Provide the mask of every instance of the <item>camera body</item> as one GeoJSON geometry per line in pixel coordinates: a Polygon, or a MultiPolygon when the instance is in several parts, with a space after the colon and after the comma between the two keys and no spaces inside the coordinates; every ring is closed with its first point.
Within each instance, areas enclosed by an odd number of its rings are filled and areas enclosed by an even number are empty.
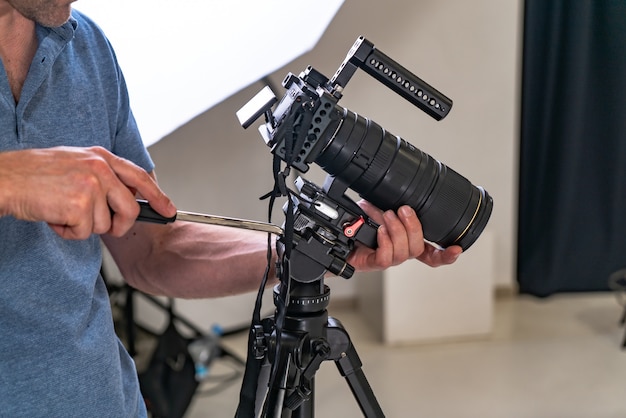
{"type": "Polygon", "coordinates": [[[298,77],[290,72],[284,80],[283,85],[287,91],[273,113],[271,121],[259,127],[261,135],[267,145],[271,147],[272,153],[278,156],[289,165],[304,173],[308,171],[309,165],[316,160],[322,150],[324,143],[320,139],[320,135],[332,133],[342,118],[342,108],[337,106],[338,98],[324,87],[328,81],[323,75],[310,66],[298,77]]]}

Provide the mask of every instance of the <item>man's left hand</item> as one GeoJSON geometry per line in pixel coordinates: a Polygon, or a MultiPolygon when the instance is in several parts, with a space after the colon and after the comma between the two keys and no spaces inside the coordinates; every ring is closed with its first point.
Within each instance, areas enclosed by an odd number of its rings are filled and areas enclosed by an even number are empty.
{"type": "Polygon", "coordinates": [[[380,225],[377,234],[378,247],[373,249],[360,245],[353,251],[347,261],[358,271],[382,270],[392,266],[400,264],[409,259],[417,259],[432,267],[450,264],[454,262],[462,252],[461,246],[454,245],[442,250],[431,245],[424,241],[422,226],[414,210],[408,206],[403,206],[398,209],[397,213],[391,210],[383,212],[367,201],[362,200],[357,203],[372,220],[380,225]]]}

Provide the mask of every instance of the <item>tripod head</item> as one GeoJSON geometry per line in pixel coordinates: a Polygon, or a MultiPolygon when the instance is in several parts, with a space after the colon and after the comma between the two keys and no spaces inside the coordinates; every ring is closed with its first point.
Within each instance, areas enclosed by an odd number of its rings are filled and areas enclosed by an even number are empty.
{"type": "MultiPolygon", "coordinates": [[[[350,278],[354,272],[354,268],[345,261],[357,242],[372,248],[376,248],[376,232],[378,225],[370,220],[357,204],[345,195],[346,185],[329,175],[322,188],[299,176],[295,183],[300,197],[291,196],[292,205],[285,205],[283,209],[288,216],[289,206],[293,207],[293,235],[289,241],[286,233],[282,235],[278,242],[279,255],[283,255],[286,245],[291,245],[290,278],[298,282],[307,283],[316,280],[327,271],[343,278],[350,278]]],[[[279,271],[279,276],[283,276],[283,272],[279,271]]]]}

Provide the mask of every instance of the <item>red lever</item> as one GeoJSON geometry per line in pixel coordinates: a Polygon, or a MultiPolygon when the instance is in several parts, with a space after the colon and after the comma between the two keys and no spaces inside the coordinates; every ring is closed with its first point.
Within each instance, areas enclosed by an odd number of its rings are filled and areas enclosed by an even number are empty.
{"type": "Polygon", "coordinates": [[[348,224],[344,226],[344,235],[350,238],[354,237],[358,231],[365,222],[365,218],[361,216],[351,224],[348,224]]]}

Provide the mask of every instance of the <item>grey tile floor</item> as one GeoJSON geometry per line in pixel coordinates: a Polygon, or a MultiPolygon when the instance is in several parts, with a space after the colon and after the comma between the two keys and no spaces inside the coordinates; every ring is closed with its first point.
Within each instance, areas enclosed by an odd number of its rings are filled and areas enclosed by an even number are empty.
{"type": "MultiPolygon", "coordinates": [[[[329,310],[332,315],[341,320],[350,334],[364,365],[363,369],[387,417],[479,418],[593,418],[626,417],[626,352],[621,347],[624,330],[619,323],[623,308],[612,293],[563,295],[541,300],[529,297],[500,298],[496,301],[493,332],[489,337],[469,341],[389,347],[380,344],[356,312],[344,309],[329,310]]],[[[333,365],[326,362],[316,374],[316,417],[358,417],[362,415],[346,383],[333,365]]],[[[216,395],[198,395],[188,410],[187,418],[233,417],[237,406],[240,381],[216,395]]],[[[245,336],[234,336],[222,343],[238,353],[245,353],[245,336]]]]}

